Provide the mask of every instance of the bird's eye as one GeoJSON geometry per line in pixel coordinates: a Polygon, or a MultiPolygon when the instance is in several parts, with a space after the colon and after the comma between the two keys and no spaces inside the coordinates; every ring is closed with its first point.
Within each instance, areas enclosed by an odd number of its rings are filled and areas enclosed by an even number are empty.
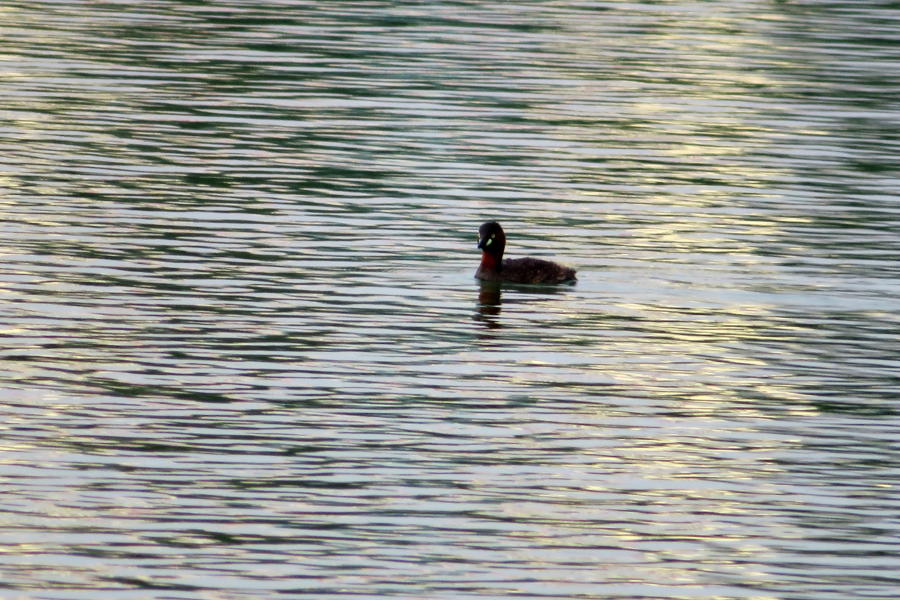
{"type": "Polygon", "coordinates": [[[496,235],[497,234],[492,234],[491,237],[491,239],[494,239],[496,235]]]}

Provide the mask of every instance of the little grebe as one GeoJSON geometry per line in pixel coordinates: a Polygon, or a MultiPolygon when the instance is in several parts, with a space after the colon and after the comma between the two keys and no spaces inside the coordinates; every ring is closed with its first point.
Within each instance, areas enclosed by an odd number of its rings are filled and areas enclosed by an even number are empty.
{"type": "Polygon", "coordinates": [[[542,283],[558,283],[576,280],[575,270],[549,261],[530,257],[517,259],[502,259],[505,247],[506,239],[503,230],[498,222],[490,221],[480,226],[478,248],[483,250],[482,261],[474,277],[482,280],[529,284],[542,283]]]}

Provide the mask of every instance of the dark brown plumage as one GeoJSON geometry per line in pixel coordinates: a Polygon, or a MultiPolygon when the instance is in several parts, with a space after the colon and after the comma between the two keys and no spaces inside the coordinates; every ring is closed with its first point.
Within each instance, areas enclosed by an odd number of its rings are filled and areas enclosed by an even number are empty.
{"type": "Polygon", "coordinates": [[[560,283],[568,281],[576,281],[575,270],[550,261],[530,257],[517,259],[502,259],[505,248],[506,239],[502,228],[498,222],[491,221],[483,224],[480,229],[478,247],[483,250],[482,261],[474,277],[482,280],[529,284],[542,283],[560,283]]]}

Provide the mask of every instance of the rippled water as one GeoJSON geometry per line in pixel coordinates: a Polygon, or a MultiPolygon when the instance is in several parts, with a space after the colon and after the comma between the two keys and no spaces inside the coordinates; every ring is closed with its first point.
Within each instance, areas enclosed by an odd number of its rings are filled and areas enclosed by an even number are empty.
{"type": "Polygon", "coordinates": [[[0,520],[0,595],[25,599],[341,597],[891,599],[899,594],[900,266],[900,13],[896,2],[320,2],[213,2],[7,2],[0,5],[0,189],[2,430],[0,520]],[[477,227],[490,218],[505,224],[511,255],[553,257],[579,270],[576,286],[482,288],[475,280],[477,227]]]}

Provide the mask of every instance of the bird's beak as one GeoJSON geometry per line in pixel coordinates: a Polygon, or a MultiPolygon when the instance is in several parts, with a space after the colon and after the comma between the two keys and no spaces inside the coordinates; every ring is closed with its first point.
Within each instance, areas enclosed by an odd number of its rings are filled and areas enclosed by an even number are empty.
{"type": "Polygon", "coordinates": [[[477,247],[479,249],[483,249],[484,247],[484,238],[479,237],[479,239],[477,247]]]}

